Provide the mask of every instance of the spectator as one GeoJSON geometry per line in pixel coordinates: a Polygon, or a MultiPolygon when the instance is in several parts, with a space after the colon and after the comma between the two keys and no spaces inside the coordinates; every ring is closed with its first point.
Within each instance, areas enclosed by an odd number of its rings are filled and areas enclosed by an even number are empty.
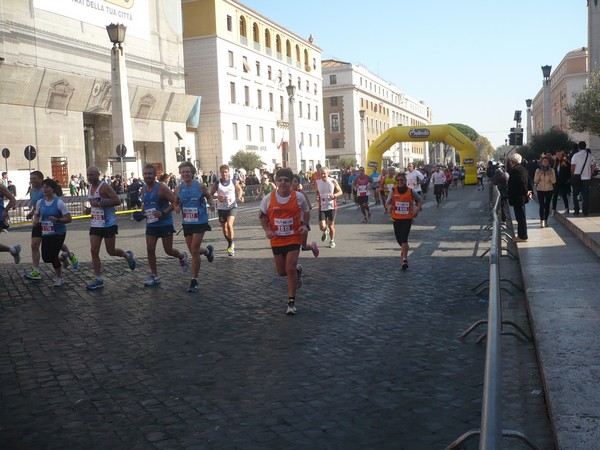
{"type": "Polygon", "coordinates": [[[533,187],[528,173],[525,167],[521,164],[522,158],[521,154],[514,153],[509,158],[509,162],[508,197],[509,205],[513,206],[515,220],[517,221],[518,226],[517,235],[514,239],[514,242],[527,242],[528,238],[527,227],[527,223],[525,211],[525,207],[532,195],[533,187]]]}

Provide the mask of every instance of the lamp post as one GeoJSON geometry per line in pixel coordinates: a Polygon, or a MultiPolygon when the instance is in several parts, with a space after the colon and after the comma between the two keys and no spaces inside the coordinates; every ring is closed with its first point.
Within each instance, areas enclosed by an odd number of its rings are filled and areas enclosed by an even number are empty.
{"type": "Polygon", "coordinates": [[[529,145],[531,142],[532,117],[532,99],[526,99],[527,113],[527,125],[526,123],[527,131],[527,138],[526,143],[529,145]]]}
{"type": "Polygon", "coordinates": [[[361,127],[360,132],[360,166],[366,166],[366,148],[365,141],[366,137],[365,124],[365,110],[359,110],[360,124],[361,127]]]}
{"type": "Polygon", "coordinates": [[[129,98],[128,93],[127,78],[123,47],[126,31],[126,26],[122,24],[111,24],[106,26],[110,41],[113,43],[111,54],[112,109],[112,139],[113,148],[121,144],[125,146],[125,150],[122,156],[122,158],[127,150],[134,151],[129,98]]]}
{"type": "Polygon", "coordinates": [[[551,107],[551,99],[550,76],[552,66],[547,65],[541,67],[543,74],[544,79],[543,86],[543,131],[546,132],[550,130],[552,126],[551,107]]]}
{"type": "Polygon", "coordinates": [[[288,154],[289,163],[288,167],[292,169],[293,172],[297,173],[298,169],[297,153],[296,146],[295,102],[295,98],[296,86],[295,87],[290,80],[290,84],[286,88],[288,94],[289,100],[289,131],[288,154]]]}

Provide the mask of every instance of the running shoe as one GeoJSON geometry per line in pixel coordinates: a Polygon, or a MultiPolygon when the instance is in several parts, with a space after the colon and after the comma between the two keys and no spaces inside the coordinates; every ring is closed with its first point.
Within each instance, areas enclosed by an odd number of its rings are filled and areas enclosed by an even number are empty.
{"type": "Polygon", "coordinates": [[[200,291],[199,290],[199,284],[197,280],[198,279],[192,279],[190,283],[190,285],[187,291],[188,293],[192,293],[200,291]]]}
{"type": "Polygon", "coordinates": [[[70,261],[69,262],[69,257],[67,252],[62,252],[59,257],[59,259],[65,269],[68,268],[70,261]]]}
{"type": "Polygon", "coordinates": [[[96,278],[92,283],[86,286],[86,289],[89,290],[94,290],[99,289],[104,287],[104,283],[102,279],[100,279],[96,278]]]}
{"type": "Polygon", "coordinates": [[[318,257],[320,252],[317,246],[317,243],[313,241],[312,243],[311,241],[312,252],[314,256],[314,257],[318,257]]]}
{"type": "Polygon", "coordinates": [[[21,249],[21,245],[18,244],[13,247],[13,248],[10,252],[14,259],[15,264],[19,264],[21,259],[20,255],[21,249]]]}
{"type": "Polygon", "coordinates": [[[298,264],[297,267],[297,288],[299,289],[301,288],[303,283],[302,278],[302,270],[303,272],[302,266],[298,264]]]}
{"type": "Polygon", "coordinates": [[[183,254],[182,252],[183,257],[179,259],[179,262],[183,273],[189,272],[190,268],[189,261],[189,257],[188,253],[184,251],[183,254]]]}
{"type": "Polygon", "coordinates": [[[55,287],[63,287],[64,285],[64,278],[60,277],[56,278],[54,286],[55,287]]]}
{"type": "Polygon", "coordinates": [[[209,263],[212,263],[214,259],[214,248],[212,245],[208,245],[206,248],[207,254],[206,252],[206,257],[209,263]]]}
{"type": "Polygon", "coordinates": [[[235,244],[232,242],[230,246],[230,247],[227,248],[227,252],[229,256],[234,256],[235,254],[235,244]]]}
{"type": "Polygon", "coordinates": [[[408,262],[405,258],[402,262],[401,267],[402,270],[407,270],[409,266],[408,263],[408,262]]]}
{"type": "Polygon", "coordinates": [[[149,274],[147,279],[144,284],[144,285],[148,287],[157,285],[161,283],[161,280],[159,276],[158,275],[150,274],[149,274]]]}
{"type": "Polygon", "coordinates": [[[289,301],[287,307],[286,314],[289,315],[295,315],[297,312],[294,301],[289,301]]]}
{"type": "Polygon", "coordinates": [[[324,242],[328,237],[329,233],[329,229],[327,226],[326,229],[323,233],[321,237],[322,242],[324,242]]]}
{"type": "Polygon", "coordinates": [[[130,270],[134,271],[137,266],[137,262],[132,251],[131,252],[130,250],[126,252],[126,259],[128,263],[130,270]]]}
{"type": "Polygon", "coordinates": [[[333,241],[330,241],[329,247],[331,248],[335,248],[336,246],[336,245],[335,241],[331,240],[333,241]]]}
{"type": "Polygon", "coordinates": [[[41,276],[40,272],[33,269],[31,271],[25,274],[24,273],[24,278],[31,280],[41,280],[41,276]]]}
{"type": "Polygon", "coordinates": [[[73,252],[71,252],[70,261],[73,268],[74,269],[78,269],[79,263],[78,259],[73,252]]]}

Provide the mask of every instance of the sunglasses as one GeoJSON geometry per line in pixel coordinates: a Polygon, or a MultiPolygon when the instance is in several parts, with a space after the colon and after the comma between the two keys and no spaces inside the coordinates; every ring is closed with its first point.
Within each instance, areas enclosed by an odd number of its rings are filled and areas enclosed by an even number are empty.
{"type": "Polygon", "coordinates": [[[278,178],[277,180],[278,182],[289,183],[290,181],[290,179],[288,178],[278,178]]]}

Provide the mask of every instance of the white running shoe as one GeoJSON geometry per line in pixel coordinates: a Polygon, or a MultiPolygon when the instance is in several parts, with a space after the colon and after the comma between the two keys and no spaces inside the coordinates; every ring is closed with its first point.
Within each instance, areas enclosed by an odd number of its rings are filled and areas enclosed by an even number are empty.
{"type": "Polygon", "coordinates": [[[68,268],[70,261],[70,257],[68,253],[66,252],[62,252],[59,257],[59,259],[65,269],[68,268]]]}

